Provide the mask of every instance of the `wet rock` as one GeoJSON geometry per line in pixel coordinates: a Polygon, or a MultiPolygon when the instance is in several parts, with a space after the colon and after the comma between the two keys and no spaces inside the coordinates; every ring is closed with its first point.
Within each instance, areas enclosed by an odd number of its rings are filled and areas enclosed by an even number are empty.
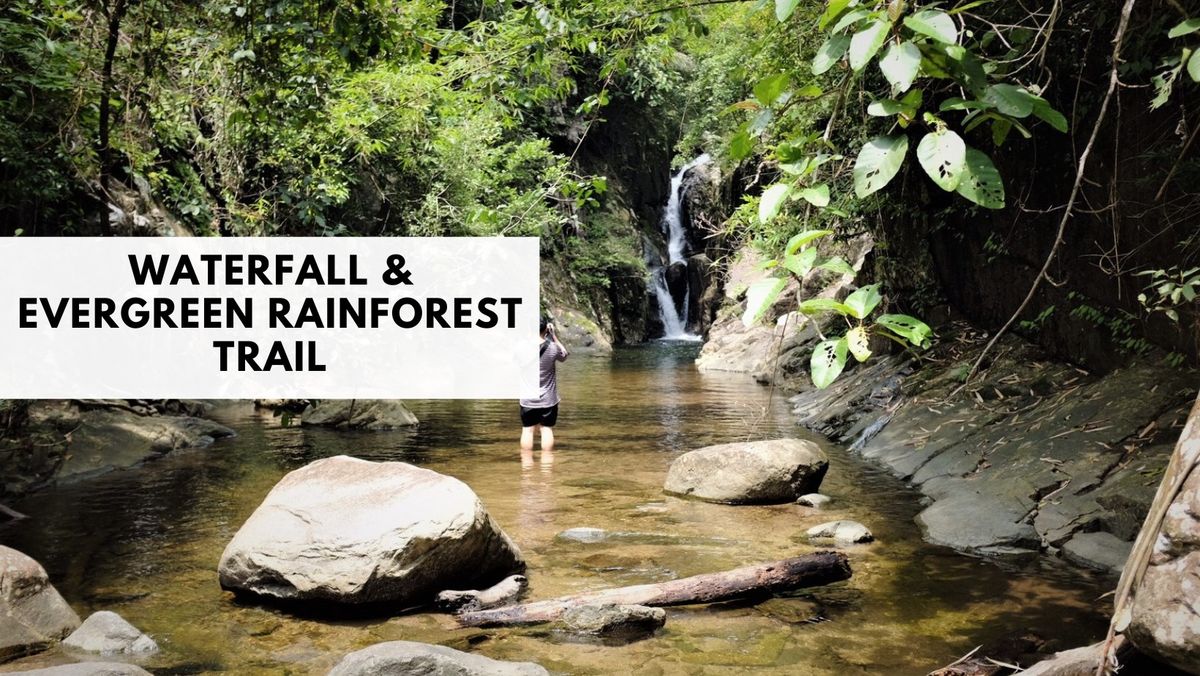
{"type": "Polygon", "coordinates": [[[310,600],[349,604],[391,603],[395,608],[430,602],[440,590],[484,588],[525,567],[518,548],[491,518],[475,493],[459,480],[401,462],[370,462],[343,455],[319,460],[288,474],[275,486],[226,547],[219,564],[220,583],[224,588],[282,600],[310,600]]]}
{"type": "Polygon", "coordinates": [[[1102,643],[1059,652],[1046,659],[1034,664],[1027,669],[1020,672],[1023,676],[1094,676],[1097,666],[1100,662],[1102,643]]]}
{"type": "Polygon", "coordinates": [[[539,665],[529,662],[508,662],[495,660],[441,646],[405,641],[393,641],[375,645],[365,649],[348,654],[328,672],[329,676],[391,676],[397,674],[420,674],[432,676],[547,676],[549,672],[539,665]]]}
{"type": "Polygon", "coordinates": [[[129,654],[144,654],[158,652],[158,647],[155,641],[132,625],[119,615],[110,611],[98,611],[89,616],[80,626],[62,642],[65,646],[85,651],[106,654],[122,653],[129,654]]]}
{"type": "Polygon", "coordinates": [[[338,429],[391,430],[419,424],[416,417],[401,400],[351,399],[349,400],[321,400],[302,417],[301,424],[305,426],[329,427],[338,429]]]}
{"type": "Polygon", "coordinates": [[[573,633],[607,635],[618,634],[626,635],[650,633],[665,625],[666,613],[662,608],[635,605],[603,604],[577,606],[569,609],[562,615],[558,622],[559,627],[573,633]]]}
{"type": "Polygon", "coordinates": [[[44,676],[152,676],[150,672],[135,665],[116,662],[79,662],[81,663],[70,664],[18,672],[24,674],[44,676]]]}
{"type": "Polygon", "coordinates": [[[441,610],[449,612],[472,612],[501,606],[516,602],[528,586],[528,579],[522,575],[513,575],[486,589],[480,590],[446,590],[439,593],[435,600],[435,605],[441,610]]]}
{"type": "Polygon", "coordinates": [[[609,533],[603,529],[588,527],[576,527],[561,532],[556,535],[556,539],[568,542],[573,542],[591,544],[602,542],[609,538],[609,533]]]}
{"type": "Polygon", "coordinates": [[[817,509],[822,509],[828,505],[831,501],[830,497],[817,493],[811,493],[802,496],[795,501],[800,505],[817,509]]]}
{"type": "Polygon", "coordinates": [[[1120,573],[1134,543],[1122,540],[1107,532],[1078,533],[1062,547],[1063,557],[1077,564],[1115,574],[1120,573]]]}
{"type": "Polygon", "coordinates": [[[1005,554],[1038,549],[1040,543],[1033,526],[1022,521],[1029,509],[1016,500],[1006,500],[995,496],[953,492],[939,498],[916,517],[923,530],[926,538],[933,543],[986,554],[1005,554]]]}
{"type": "Polygon", "coordinates": [[[797,439],[778,439],[764,441],[732,443],[707,447],[686,453],[675,459],[669,468],[664,487],[664,492],[713,502],[732,504],[776,503],[793,502],[800,496],[818,489],[828,467],[827,457],[815,443],[797,439]]]}
{"type": "Polygon", "coordinates": [[[45,650],[79,626],[79,618],[51,584],[44,569],[36,561],[16,550],[0,545],[0,661],[45,650]]]}
{"type": "MultiPolygon", "coordinates": [[[[1168,508],[1151,557],[1140,584],[1135,590],[1131,622],[1126,633],[1139,651],[1191,673],[1200,673],[1200,472],[1193,470],[1168,508]]],[[[1182,455],[1193,463],[1200,454],[1200,405],[1198,405],[1183,432],[1180,443],[1182,455]]]]}
{"type": "Polygon", "coordinates": [[[833,539],[836,543],[841,545],[865,543],[875,540],[873,535],[867,527],[858,522],[850,520],[838,520],[814,526],[806,531],[807,537],[815,539],[833,539]]]}

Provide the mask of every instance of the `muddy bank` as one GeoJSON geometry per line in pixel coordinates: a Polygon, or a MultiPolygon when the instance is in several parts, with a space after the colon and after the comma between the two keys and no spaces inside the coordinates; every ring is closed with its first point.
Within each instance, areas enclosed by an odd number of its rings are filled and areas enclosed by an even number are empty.
{"type": "MultiPolygon", "coordinates": [[[[918,359],[906,354],[880,356],[849,370],[827,390],[813,390],[807,378],[808,357],[817,338],[813,332],[790,328],[782,340],[779,325],[745,330],[738,320],[738,305],[727,304],[697,364],[703,369],[747,372],[762,382],[776,382],[789,396],[797,422],[882,465],[920,490],[929,505],[916,517],[928,541],[980,554],[1051,553],[1077,564],[1112,572],[1119,571],[1152,499],[1195,393],[1196,373],[1150,357],[1101,375],[1050,359],[1039,348],[1010,335],[999,342],[984,369],[964,388],[961,381],[988,336],[963,321],[945,322],[938,330],[939,342],[918,359]]],[[[777,318],[787,315],[787,306],[775,308],[777,318]]]]}

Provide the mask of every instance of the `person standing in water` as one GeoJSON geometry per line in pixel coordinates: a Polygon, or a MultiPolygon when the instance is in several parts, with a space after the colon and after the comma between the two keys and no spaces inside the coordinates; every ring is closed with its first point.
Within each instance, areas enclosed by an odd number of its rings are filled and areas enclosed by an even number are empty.
{"type": "Polygon", "coordinates": [[[535,432],[540,431],[540,437],[543,465],[552,461],[552,455],[555,442],[553,428],[556,424],[560,399],[556,378],[556,364],[567,359],[569,352],[557,337],[553,324],[545,316],[540,320],[539,397],[519,400],[522,428],[520,443],[524,461],[526,455],[530,455],[533,448],[535,432]]]}

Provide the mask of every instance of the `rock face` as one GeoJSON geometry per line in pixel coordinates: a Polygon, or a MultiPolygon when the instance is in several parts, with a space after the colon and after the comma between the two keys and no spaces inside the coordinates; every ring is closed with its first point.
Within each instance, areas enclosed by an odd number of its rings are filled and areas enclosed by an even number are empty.
{"type": "Polygon", "coordinates": [[[472,489],[456,479],[400,462],[375,463],[344,456],[321,459],[288,474],[275,486],[226,547],[219,565],[220,584],[225,588],[283,600],[313,600],[349,604],[391,603],[398,608],[430,602],[441,590],[484,588],[525,567],[518,548],[491,518],[472,489]]]}
{"type": "Polygon", "coordinates": [[[104,654],[144,654],[158,652],[158,647],[155,641],[132,625],[119,615],[110,611],[98,611],[89,616],[79,627],[63,641],[63,645],[80,650],[104,654]]]}
{"type": "Polygon", "coordinates": [[[355,400],[322,400],[302,417],[301,425],[328,427],[340,429],[389,430],[406,427],[418,424],[416,416],[399,400],[380,400],[359,399],[355,400]]]}
{"type": "Polygon", "coordinates": [[[1063,558],[1078,564],[1113,574],[1120,574],[1132,547],[1132,542],[1122,540],[1107,532],[1078,533],[1062,547],[1063,558]]]}
{"type": "MultiPolygon", "coordinates": [[[[1190,673],[1200,673],[1200,472],[1193,468],[1168,510],[1148,565],[1140,584],[1135,590],[1131,623],[1126,632],[1138,650],[1190,673]]],[[[1183,433],[1179,446],[1186,465],[1200,457],[1200,404],[1196,405],[1183,433]]]]}
{"type": "Polygon", "coordinates": [[[649,633],[663,626],[666,619],[666,612],[661,608],[633,605],[605,604],[577,606],[569,609],[563,614],[558,623],[563,628],[571,632],[597,635],[632,633],[649,633]]]}
{"type": "Polygon", "coordinates": [[[855,521],[847,520],[839,520],[818,525],[807,530],[806,534],[809,538],[820,539],[832,539],[838,544],[846,545],[870,542],[874,540],[873,535],[867,527],[855,521]]]}
{"type": "Polygon", "coordinates": [[[548,676],[549,671],[536,664],[528,662],[503,662],[441,646],[404,641],[394,641],[378,644],[347,655],[330,671],[328,676],[390,676],[396,674],[419,674],[431,676],[548,676]]]}
{"type": "Polygon", "coordinates": [[[78,663],[24,671],[18,673],[44,676],[152,676],[150,672],[135,665],[115,662],[83,662],[78,663]]]}
{"type": "Polygon", "coordinates": [[[16,550],[0,545],[0,661],[44,650],[79,626],[79,618],[49,582],[46,572],[36,561],[16,550]]]}
{"type": "Polygon", "coordinates": [[[707,447],[683,454],[673,462],[669,469],[663,489],[668,493],[719,503],[744,504],[793,502],[800,496],[817,490],[828,467],[827,457],[815,443],[796,439],[777,439],[764,441],[731,443],[707,447]]]}
{"type": "Polygon", "coordinates": [[[1039,542],[1035,528],[1022,520],[1031,506],[1014,499],[1006,499],[985,494],[956,493],[936,502],[917,516],[917,521],[924,531],[926,539],[934,543],[987,554],[1015,553],[1019,550],[1037,550],[1039,542]]]}

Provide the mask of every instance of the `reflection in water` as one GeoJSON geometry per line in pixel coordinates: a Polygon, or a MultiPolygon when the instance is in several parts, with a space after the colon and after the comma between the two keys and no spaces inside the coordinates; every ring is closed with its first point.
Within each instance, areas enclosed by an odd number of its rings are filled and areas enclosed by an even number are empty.
{"type": "Polygon", "coordinates": [[[240,436],[204,450],[178,452],[143,467],[32,495],[13,507],[33,517],[0,530],[0,542],[27,552],[45,565],[59,590],[80,613],[113,609],[156,637],[164,651],[146,666],[176,672],[324,673],[342,654],[380,641],[401,639],[442,643],[494,657],[537,661],[553,671],[582,674],[625,672],[664,674],[719,673],[754,667],[771,674],[926,673],[989,640],[1016,631],[1035,631],[1067,648],[1102,637],[1108,582],[1037,559],[1003,563],[966,557],[922,542],[913,518],[919,508],[916,495],[895,479],[834,449],[823,491],[834,499],[831,510],[817,512],[795,506],[727,507],[665,497],[660,490],[669,461],[688,449],[760,435],[800,435],[779,395],[767,409],[767,391],[744,376],[697,373],[691,365],[697,346],[664,345],[621,350],[611,359],[571,359],[559,371],[563,398],[555,456],[519,453],[513,401],[413,401],[420,427],[389,433],[350,433],[278,426],[278,421],[237,404],[218,413],[240,436]],[[237,604],[216,585],[216,564],[231,536],[283,474],[315,459],[343,453],[371,460],[400,460],[455,476],[470,485],[525,554],[533,599],[709,572],[814,551],[802,534],[822,521],[849,517],[869,525],[879,542],[849,549],[855,576],[850,581],[766,603],[671,609],[666,628],[653,638],[623,647],[554,642],[523,630],[461,630],[445,615],[423,614],[360,622],[318,622],[250,604],[237,604]],[[554,537],[570,527],[602,529],[596,542],[575,542],[554,537]]]}

